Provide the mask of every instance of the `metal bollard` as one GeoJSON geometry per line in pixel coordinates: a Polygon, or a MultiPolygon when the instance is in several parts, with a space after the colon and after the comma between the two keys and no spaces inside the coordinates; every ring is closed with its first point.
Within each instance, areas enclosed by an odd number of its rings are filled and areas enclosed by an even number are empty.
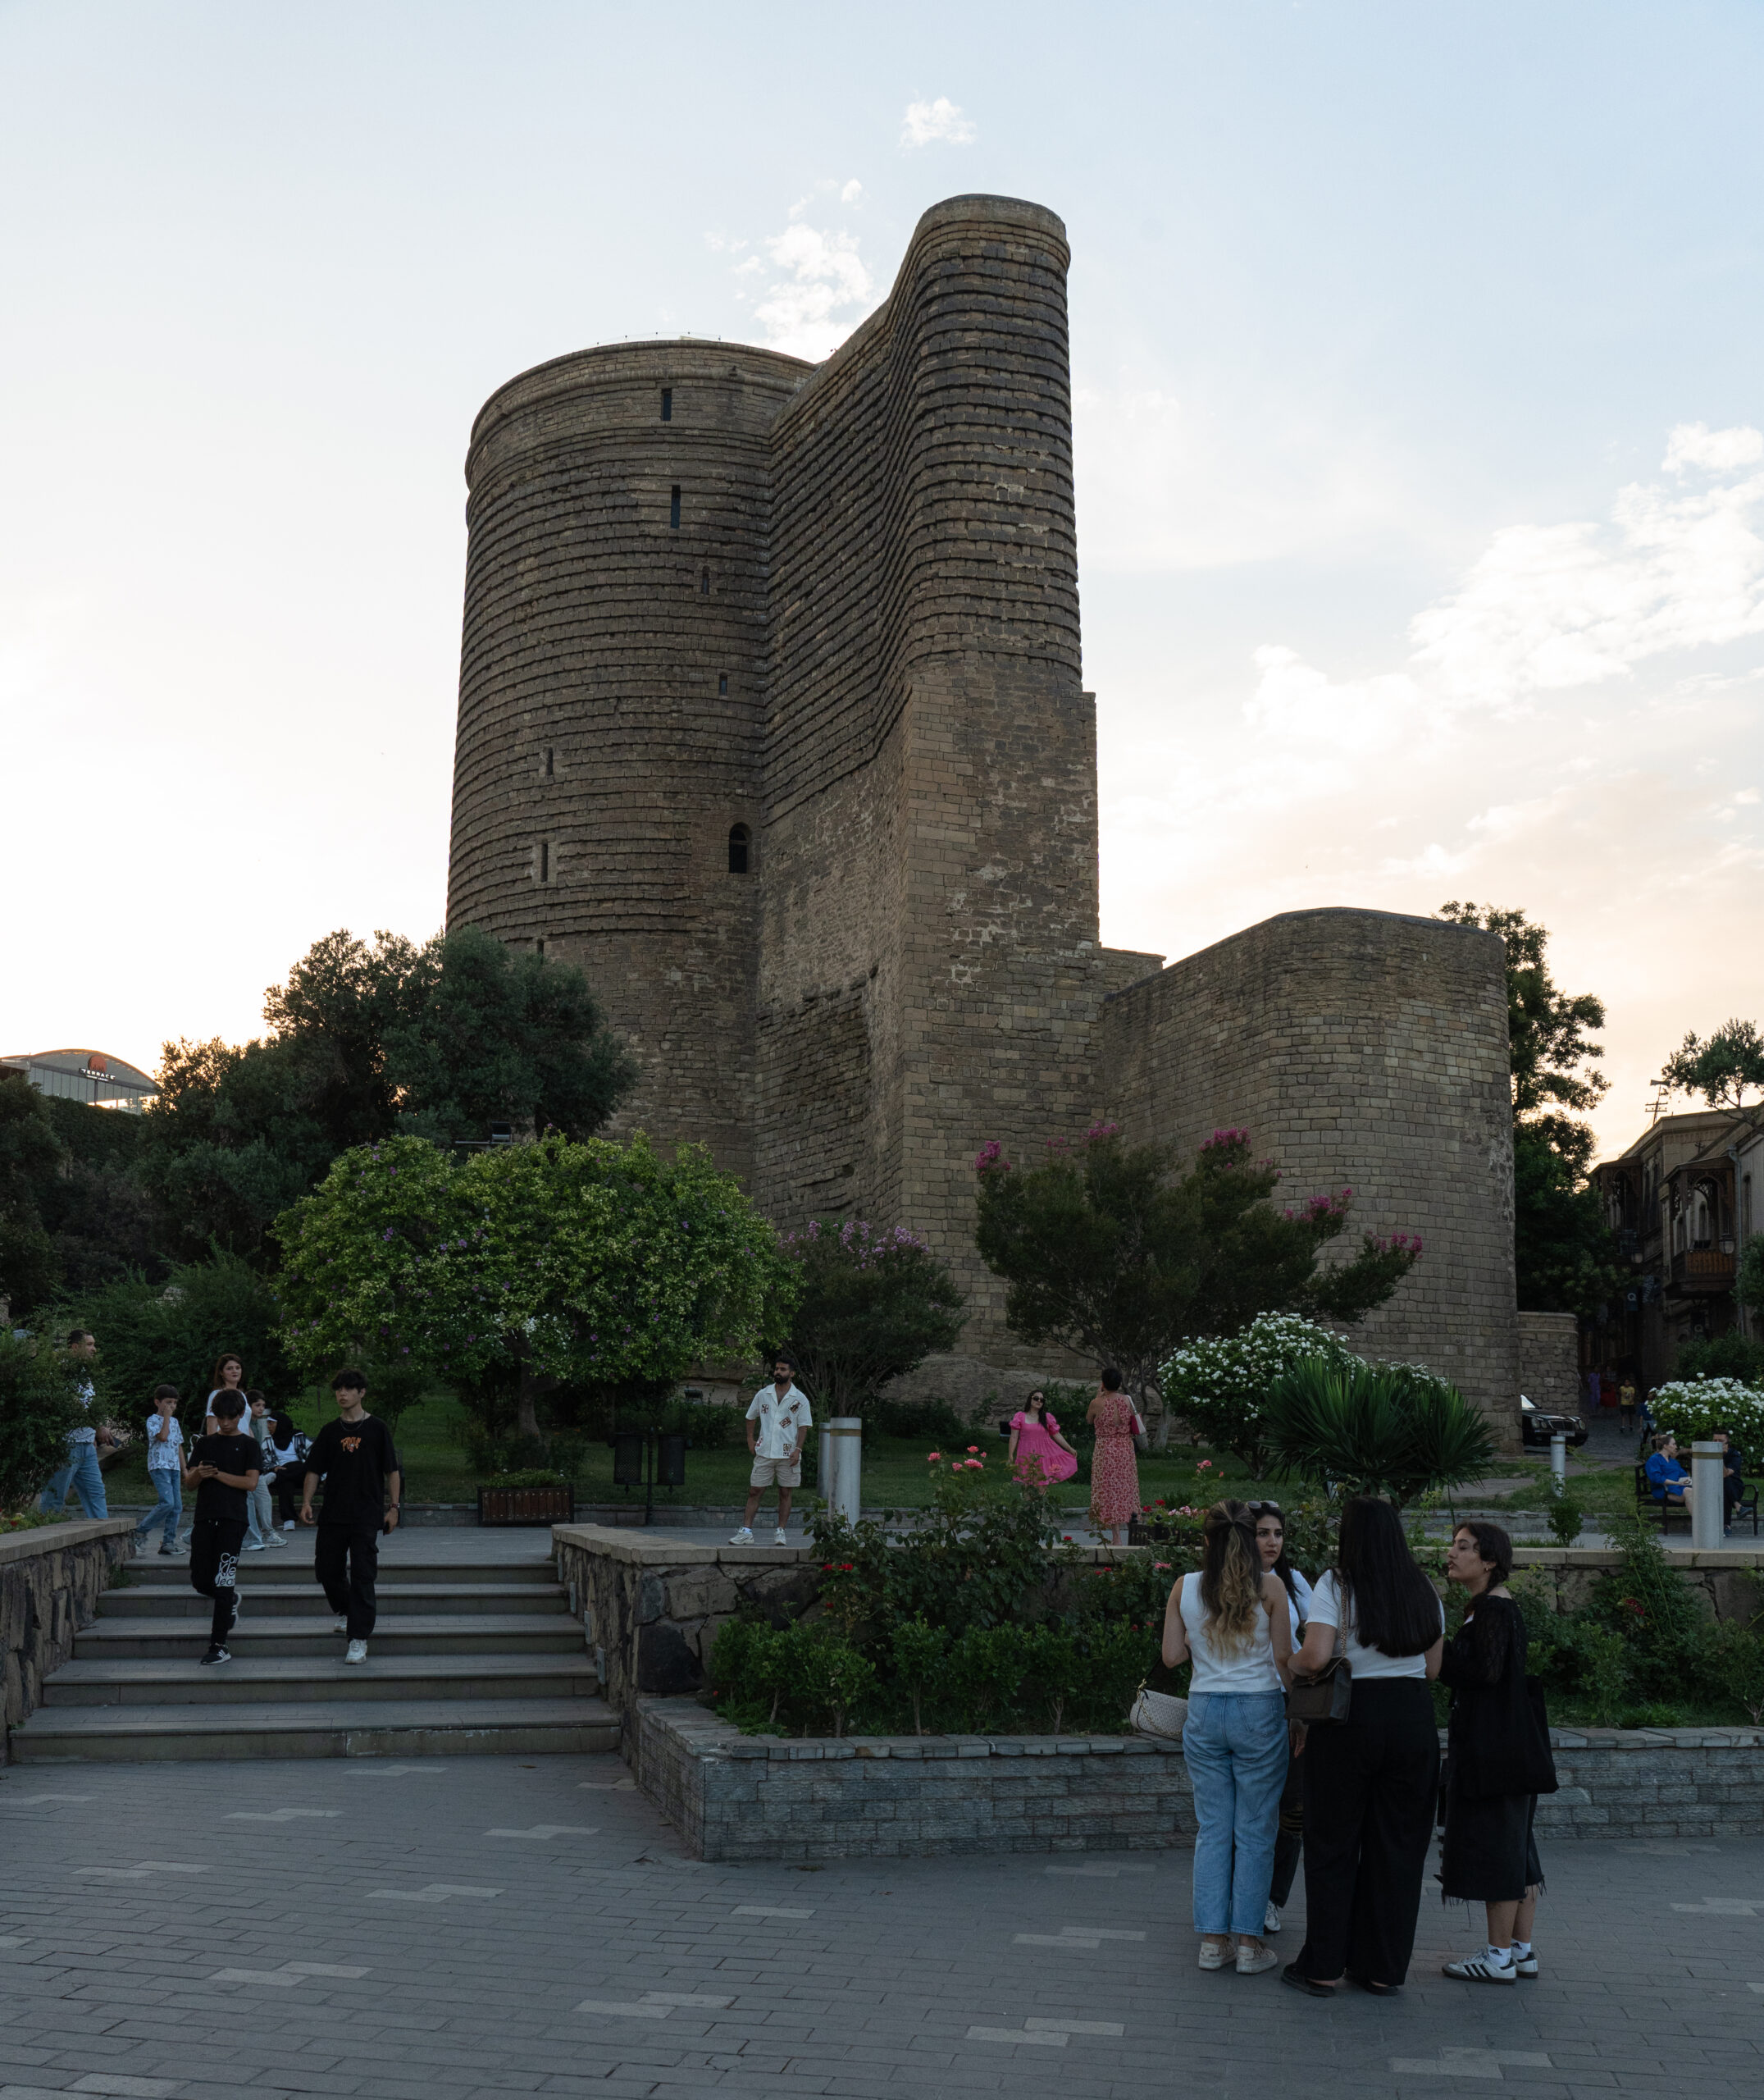
{"type": "Polygon", "coordinates": [[[859,1520],[861,1506],[861,1419],[855,1418],[833,1418],[822,1423],[819,1458],[822,1491],[832,1512],[855,1525],[859,1520]]]}
{"type": "Polygon", "coordinates": [[[1552,1494],[1559,1496],[1566,1493],[1567,1437],[1565,1432],[1558,1431],[1552,1434],[1550,1443],[1550,1460],[1552,1494]]]}
{"type": "Polygon", "coordinates": [[[1721,1445],[1712,1440],[1692,1443],[1692,1484],[1693,1493],[1692,1518],[1692,1545],[1698,1551],[1720,1549],[1724,1542],[1725,1516],[1721,1445]]]}

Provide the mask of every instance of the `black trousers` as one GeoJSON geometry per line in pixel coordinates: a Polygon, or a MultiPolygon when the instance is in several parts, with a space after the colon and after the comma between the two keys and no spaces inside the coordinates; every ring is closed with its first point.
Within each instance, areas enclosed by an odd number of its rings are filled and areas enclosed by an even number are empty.
{"type": "Polygon", "coordinates": [[[285,1524],[291,1522],[297,1523],[304,1480],[303,1471],[296,1464],[280,1467],[276,1475],[275,1492],[279,1518],[285,1524]]]}
{"type": "Polygon", "coordinates": [[[376,1581],[381,1521],[369,1517],[349,1524],[318,1525],[315,1547],[314,1569],[332,1610],[346,1617],[349,1640],[367,1640],[373,1632],[376,1618],[376,1581]]]}
{"type": "Polygon", "coordinates": [[[1303,1854],[1303,1757],[1289,1751],[1288,1774],[1279,1800],[1270,1900],[1277,1908],[1283,1908],[1288,1901],[1303,1854]]]}
{"type": "Polygon", "coordinates": [[[1304,1858],[1308,1934],[1296,1965],[1299,1974],[1324,1983],[1347,1974],[1372,1983],[1403,1984],[1412,1951],[1438,1794],[1439,1751],[1429,1687],[1419,1678],[1355,1680],[1349,1720],[1310,1728],[1303,1758],[1304,1858]]]}
{"type": "Polygon", "coordinates": [[[190,1530],[189,1573],[192,1586],[199,1594],[212,1600],[211,1639],[214,1645],[224,1645],[230,1632],[235,1611],[237,1562],[248,1525],[244,1519],[196,1519],[190,1530]]]}

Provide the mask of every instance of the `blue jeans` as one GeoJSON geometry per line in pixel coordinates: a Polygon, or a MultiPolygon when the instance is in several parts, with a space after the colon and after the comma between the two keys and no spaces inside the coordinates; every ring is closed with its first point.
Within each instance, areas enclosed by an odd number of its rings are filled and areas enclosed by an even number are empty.
{"type": "Polygon", "coordinates": [[[180,1472],[174,1468],[149,1468],[148,1478],[158,1494],[158,1505],[137,1524],[134,1537],[138,1544],[150,1537],[154,1527],[162,1524],[162,1550],[175,1546],[179,1521],[182,1510],[180,1472]]]}
{"type": "Polygon", "coordinates": [[[58,1512],[65,1508],[70,1489],[77,1495],[87,1518],[107,1518],[107,1503],[94,1440],[74,1444],[68,1444],[68,1463],[52,1477],[39,1498],[39,1509],[48,1513],[58,1512]]]}
{"type": "Polygon", "coordinates": [[[1288,1769],[1288,1735],[1283,1695],[1276,1691],[1256,1694],[1214,1693],[1191,1696],[1182,1740],[1192,1786],[1198,1828],[1192,1879],[1193,1923],[1197,1932],[1212,1936],[1261,1934],[1273,1873],[1279,1800],[1288,1769]]]}

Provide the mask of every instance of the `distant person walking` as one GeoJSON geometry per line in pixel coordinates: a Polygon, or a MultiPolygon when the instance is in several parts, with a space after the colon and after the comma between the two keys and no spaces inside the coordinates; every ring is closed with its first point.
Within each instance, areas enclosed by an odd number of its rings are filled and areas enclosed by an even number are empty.
{"type": "Polygon", "coordinates": [[[1028,1395],[1023,1408],[1011,1418],[1009,1461],[1015,1475],[1027,1484],[1044,1486],[1069,1479],[1077,1471],[1078,1457],[1060,1432],[1058,1421],[1048,1410],[1045,1393],[1037,1389],[1028,1395]]]}
{"type": "Polygon", "coordinates": [[[315,1573],[337,1618],[335,1631],[347,1636],[345,1664],[364,1664],[376,1618],[376,1581],[380,1537],[398,1527],[403,1481],[390,1431],[366,1412],[367,1378],[358,1369],[340,1371],[332,1383],[339,1417],[322,1427],[306,1454],[300,1522],[313,1525],[312,1497],[317,1481],[325,1481],[314,1558],[315,1573]]]}
{"type": "Polygon", "coordinates": [[[1328,1996],[1349,1976],[1376,1995],[1388,1995],[1403,1986],[1412,1949],[1437,1796],[1439,1754],[1429,1682],[1438,1672],[1443,1646],[1444,1614],[1438,1596],[1410,1553],[1396,1509],[1383,1500],[1356,1495],[1343,1505],[1336,1565],[1315,1584],[1307,1633],[1292,1665],[1295,1674],[1320,1671],[1338,1652],[1351,1672],[1348,1718],[1310,1726],[1303,1757],[1307,1940],[1282,1979],[1311,1996],[1328,1996]]]}
{"type": "Polygon", "coordinates": [[[787,1544],[786,1529],[793,1492],[800,1484],[801,1456],[812,1418],[809,1400],[794,1385],[794,1363],[782,1353],[775,1357],[773,1382],[759,1389],[746,1413],[745,1434],[752,1461],[750,1486],[743,1522],[729,1542],[736,1545],[754,1544],[752,1526],[765,1488],[774,1486],[778,1501],[775,1545],[787,1544]]]}
{"type": "Polygon", "coordinates": [[[159,1554],[170,1556],[178,1551],[177,1532],[182,1510],[182,1429],[175,1417],[180,1398],[175,1387],[163,1383],[154,1390],[154,1412],[147,1419],[148,1477],[157,1496],[157,1506],[139,1521],[134,1533],[136,1546],[142,1545],[157,1525],[163,1528],[159,1554]]]}
{"type": "Polygon", "coordinates": [[[1219,1970],[1233,1959],[1238,1974],[1261,1974],[1279,1962],[1261,1938],[1269,1901],[1280,1796],[1288,1768],[1288,1728],[1284,1708],[1285,1671],[1291,1651],[1289,1599],[1279,1578],[1263,1568],[1248,1506],[1234,1500],[1215,1504],[1205,1517],[1201,1571],[1179,1577],[1169,1593],[1164,1620],[1161,1658],[1169,1669],[1191,1661],[1192,1672],[1182,1747],[1192,1781],[1197,1825],[1192,1877],[1192,1914],[1202,1970],[1219,1970]]]}
{"type": "Polygon", "coordinates": [[[1133,1440],[1144,1428],[1130,1399],[1122,1391],[1122,1373],[1111,1367],[1101,1373],[1101,1387],[1087,1409],[1087,1420],[1095,1429],[1091,1509],[1092,1526],[1105,1535],[1109,1544],[1120,1547],[1127,1543],[1127,1527],[1141,1510],[1141,1499],[1133,1440]]]}
{"type": "Polygon", "coordinates": [[[1505,1584],[1512,1564],[1512,1541],[1503,1528],[1487,1522],[1459,1523],[1447,1554],[1446,1576],[1470,1591],[1470,1607],[1461,1627],[1444,1650],[1439,1677],[1452,1691],[1445,1776],[1440,1882],[1446,1899],[1484,1903],[1488,1943],[1479,1955],[1443,1965],[1447,1977],[1502,1985],[1539,1974],[1531,1933],[1543,1878],[1534,1831],[1538,1795],[1556,1791],[1556,1777],[1543,1715],[1532,1703],[1525,1672],[1527,1637],[1523,1616],[1505,1584]]]}
{"type": "MultiPolygon", "coordinates": [[[[64,1510],[70,1490],[76,1495],[87,1518],[107,1518],[107,1501],[98,1456],[99,1448],[109,1449],[114,1442],[108,1430],[86,1421],[68,1432],[66,1445],[67,1460],[44,1486],[39,1499],[39,1509],[50,1514],[64,1510]]],[[[76,1328],[69,1332],[65,1346],[66,1355],[80,1365],[89,1365],[96,1354],[96,1340],[91,1331],[76,1328]]],[[[96,1395],[89,1370],[78,1382],[80,1405],[89,1417],[96,1395]]]]}
{"type": "Polygon", "coordinates": [[[226,1642],[239,1617],[237,1580],[238,1556],[246,1529],[246,1498],[257,1483],[258,1446],[239,1429],[244,1396],[235,1390],[213,1395],[214,1414],[220,1427],[194,1440],[184,1474],[185,1486],[197,1487],[195,1516],[191,1527],[189,1578],[194,1590],[212,1600],[211,1645],[201,1659],[203,1664],[225,1664],[232,1659],[226,1642]]]}
{"type": "Polygon", "coordinates": [[[1634,1377],[1625,1375],[1619,1387],[1618,1396],[1620,1429],[1624,1434],[1631,1433],[1634,1431],[1638,1395],[1634,1377]]]}

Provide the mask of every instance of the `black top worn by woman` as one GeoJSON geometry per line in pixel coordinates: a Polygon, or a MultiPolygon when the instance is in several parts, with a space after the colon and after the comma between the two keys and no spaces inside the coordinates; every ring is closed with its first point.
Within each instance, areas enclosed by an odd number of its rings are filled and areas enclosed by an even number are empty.
{"type": "Polygon", "coordinates": [[[1522,1615],[1512,1599],[1485,1593],[1477,1597],[1458,1632],[1445,1647],[1439,1678],[1453,1692],[1448,1729],[1440,1881],[1447,1898],[1497,1901],[1516,1900],[1543,1883],[1532,1827],[1537,1795],[1556,1792],[1557,1783],[1542,1705],[1525,1674],[1526,1637],[1522,1615]]]}

